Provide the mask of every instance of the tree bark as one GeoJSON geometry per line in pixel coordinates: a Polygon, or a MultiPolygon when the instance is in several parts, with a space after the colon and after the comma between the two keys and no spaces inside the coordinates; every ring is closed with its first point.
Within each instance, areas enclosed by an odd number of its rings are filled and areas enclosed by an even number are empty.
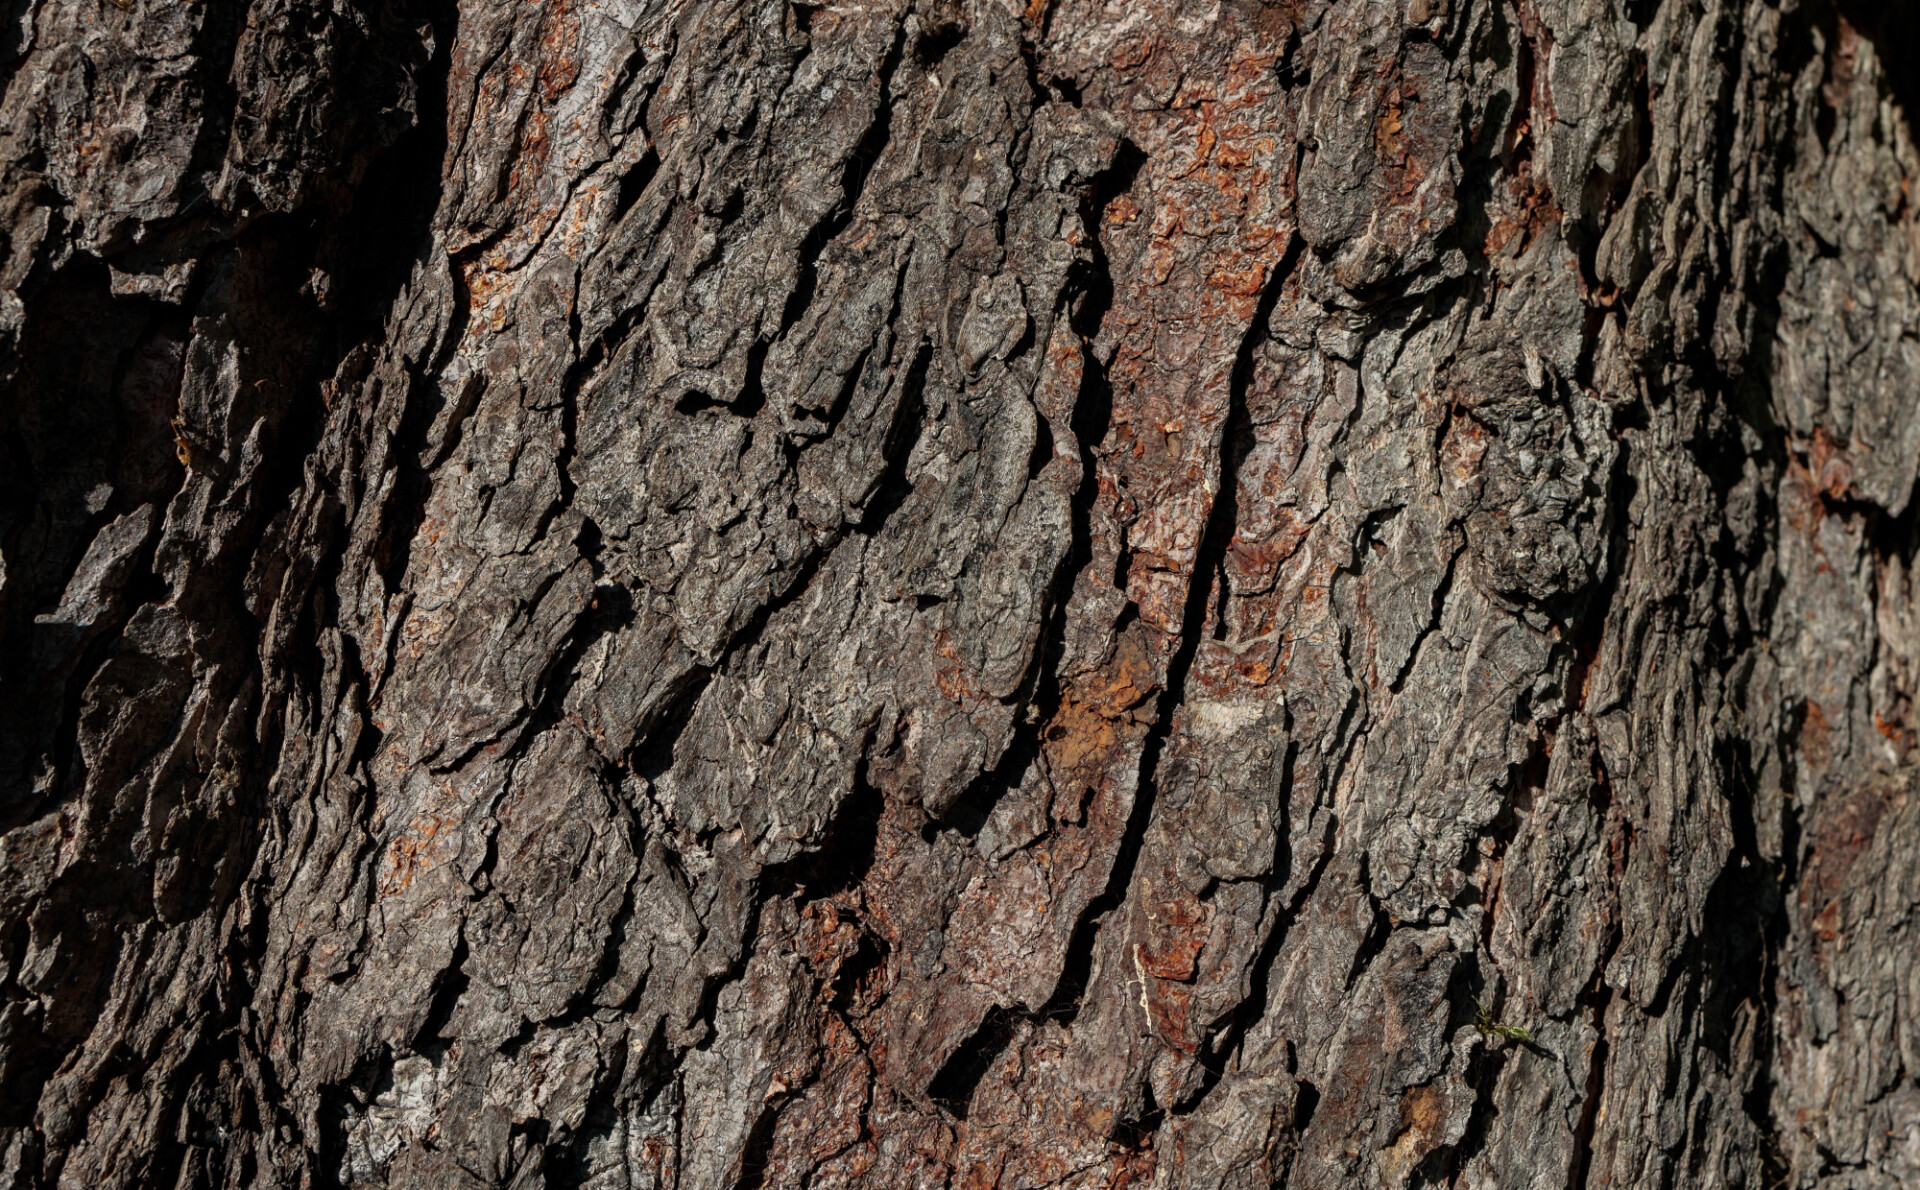
{"type": "Polygon", "coordinates": [[[0,486],[0,1187],[1243,1188],[1910,1187],[1920,1183],[1920,581],[1920,295],[1915,5],[1799,0],[558,0],[18,0],[0,37],[0,486]]]}

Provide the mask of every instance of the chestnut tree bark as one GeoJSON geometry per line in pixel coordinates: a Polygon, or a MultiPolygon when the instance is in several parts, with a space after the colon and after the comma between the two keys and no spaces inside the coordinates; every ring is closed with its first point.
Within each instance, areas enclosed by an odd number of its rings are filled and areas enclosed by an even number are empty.
{"type": "Polygon", "coordinates": [[[1920,584],[1920,298],[1914,4],[1823,0],[15,0],[0,45],[0,1187],[1247,1188],[1911,1187],[1920,1181],[1920,584]]]}

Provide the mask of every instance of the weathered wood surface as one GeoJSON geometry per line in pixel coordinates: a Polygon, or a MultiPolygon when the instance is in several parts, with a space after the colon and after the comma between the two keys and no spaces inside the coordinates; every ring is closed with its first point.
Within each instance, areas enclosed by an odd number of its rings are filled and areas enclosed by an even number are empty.
{"type": "Polygon", "coordinates": [[[1920,459],[1920,259],[1912,6],[1800,0],[831,0],[17,0],[0,35],[0,634],[0,1187],[1159,1187],[1914,1187],[1920,1180],[1920,801],[1912,778],[1920,665],[1914,478],[1920,459]]]}

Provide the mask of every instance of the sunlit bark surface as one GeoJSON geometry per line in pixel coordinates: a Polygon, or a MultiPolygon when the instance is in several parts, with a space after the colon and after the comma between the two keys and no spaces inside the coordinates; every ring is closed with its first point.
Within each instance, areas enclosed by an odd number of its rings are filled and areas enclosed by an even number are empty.
{"type": "Polygon", "coordinates": [[[397,0],[15,0],[0,35],[0,1186],[935,1190],[1712,1187],[1890,1190],[1920,1184],[1920,594],[1913,489],[1920,458],[1920,164],[1907,114],[1920,86],[1913,5],[1771,0],[397,0]]]}

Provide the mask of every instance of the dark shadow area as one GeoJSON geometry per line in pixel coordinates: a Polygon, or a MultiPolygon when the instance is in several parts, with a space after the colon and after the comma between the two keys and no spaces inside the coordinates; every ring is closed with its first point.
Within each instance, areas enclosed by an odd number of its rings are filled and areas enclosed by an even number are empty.
{"type": "Polygon", "coordinates": [[[954,1051],[927,1088],[927,1097],[957,1119],[966,1119],[973,1095],[979,1083],[1000,1055],[1015,1038],[1019,1016],[1012,1010],[996,1006],[989,1011],[976,1031],[954,1051]]]}
{"type": "Polygon", "coordinates": [[[1834,7],[1841,19],[1872,44],[1894,97],[1901,107],[1911,129],[1915,127],[1915,116],[1920,110],[1920,0],[1834,0],[1834,7]]]}

